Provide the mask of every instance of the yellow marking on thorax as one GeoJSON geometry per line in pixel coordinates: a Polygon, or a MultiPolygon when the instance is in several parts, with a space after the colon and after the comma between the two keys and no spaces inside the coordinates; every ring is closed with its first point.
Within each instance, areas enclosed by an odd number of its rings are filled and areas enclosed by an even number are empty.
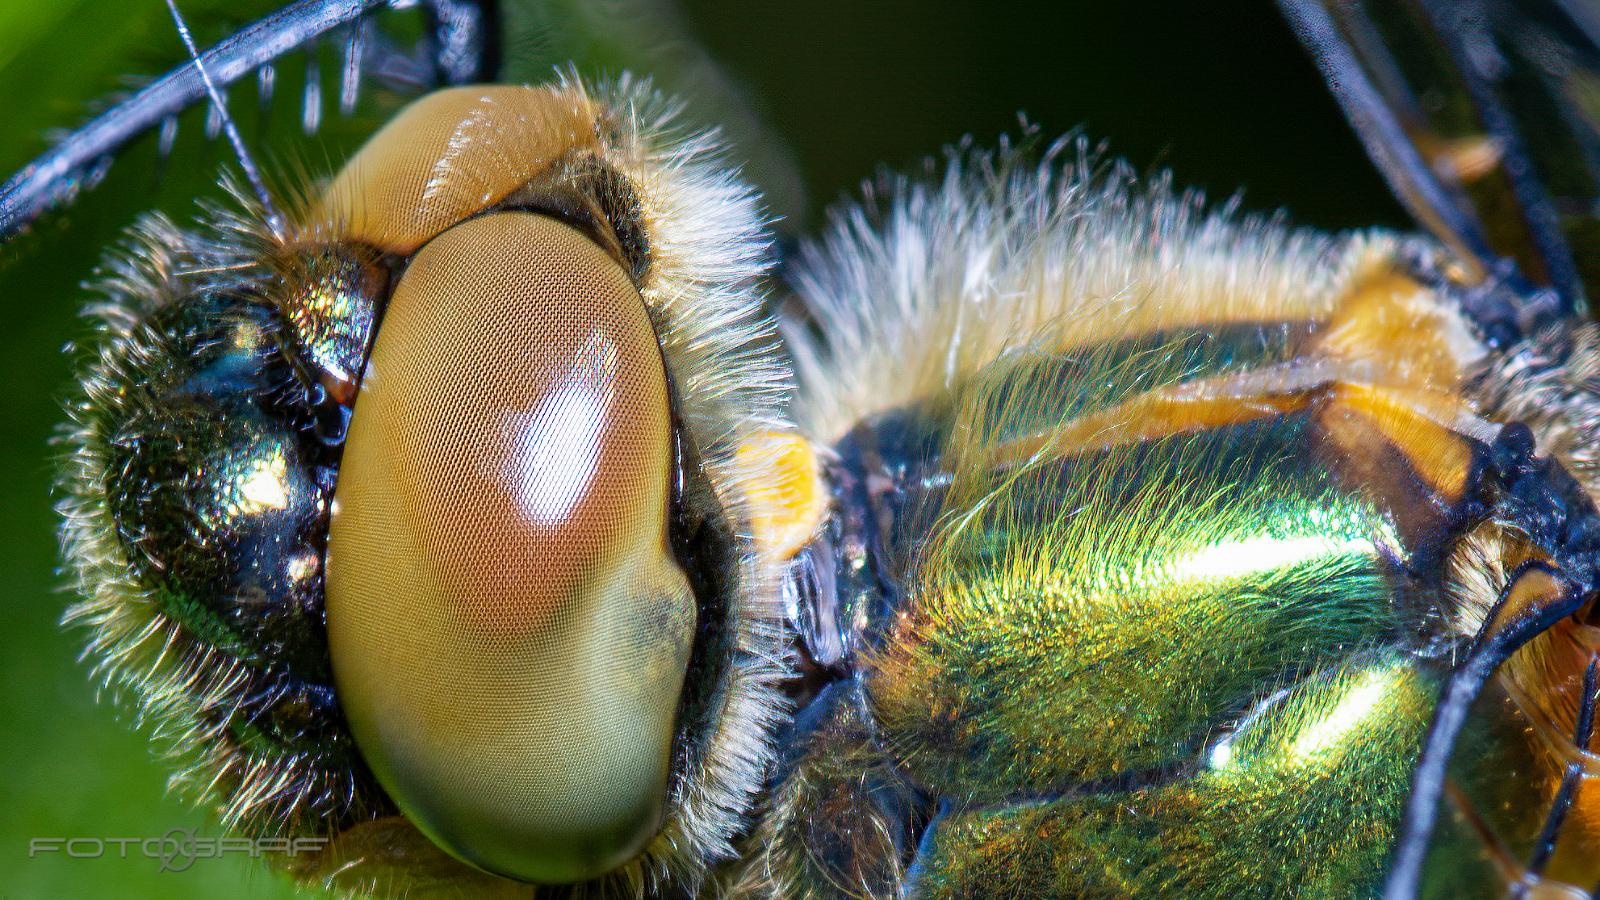
{"type": "Polygon", "coordinates": [[[1379,269],[1358,278],[1351,291],[1340,302],[1334,315],[1313,339],[1307,353],[1371,367],[1370,380],[1378,386],[1457,395],[1469,367],[1483,357],[1487,349],[1473,337],[1459,312],[1437,301],[1430,291],[1409,277],[1393,271],[1379,269]]]}
{"type": "Polygon", "coordinates": [[[1018,464],[1035,457],[1059,457],[1110,449],[1114,447],[1244,423],[1249,421],[1291,413],[1304,408],[1313,398],[1309,392],[1301,391],[1241,397],[1219,388],[1228,382],[1225,378],[1202,383],[1190,383],[1147,393],[1098,412],[1067,421],[1056,428],[997,445],[992,461],[996,465],[1018,464]],[[1194,390],[1200,384],[1218,391],[1212,395],[1194,390]]]}
{"type": "Polygon", "coordinates": [[[1458,397],[1433,392],[1371,385],[1339,366],[1297,361],[1287,365],[1164,387],[1044,430],[996,445],[990,452],[989,466],[1011,466],[1042,458],[1057,458],[1234,425],[1316,408],[1319,424],[1348,456],[1370,456],[1374,437],[1400,451],[1435,492],[1454,503],[1468,487],[1473,457],[1470,437],[1457,429],[1475,428],[1475,420],[1458,397]]]}
{"type": "Polygon", "coordinates": [[[1421,391],[1394,390],[1362,384],[1339,384],[1334,391],[1334,399],[1319,418],[1320,424],[1348,455],[1367,453],[1375,433],[1400,452],[1434,491],[1451,502],[1459,500],[1469,486],[1474,451],[1467,438],[1442,423],[1458,416],[1462,406],[1450,398],[1421,391]]]}
{"type": "Polygon", "coordinates": [[[810,541],[822,520],[828,501],[816,453],[808,440],[794,432],[769,430],[755,433],[739,445],[736,452],[737,462],[748,474],[751,527],[759,545],[775,559],[784,560],[791,557],[810,541]]]}

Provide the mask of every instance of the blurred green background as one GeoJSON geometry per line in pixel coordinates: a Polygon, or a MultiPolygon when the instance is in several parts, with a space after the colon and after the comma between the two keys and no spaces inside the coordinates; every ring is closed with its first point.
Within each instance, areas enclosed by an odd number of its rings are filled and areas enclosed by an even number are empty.
{"type": "MultiPolygon", "coordinates": [[[[1080,125],[1143,170],[1170,166],[1179,183],[1203,187],[1219,198],[1242,188],[1247,209],[1289,208],[1295,221],[1326,228],[1406,224],[1270,2],[1171,4],[823,0],[805,5],[690,0],[674,10],[639,0],[536,4],[520,0],[509,19],[508,69],[515,77],[536,77],[561,57],[577,57],[586,68],[654,70],[666,85],[691,95],[691,116],[729,121],[735,154],[769,193],[789,237],[815,231],[830,206],[883,164],[904,170],[967,133],[985,145],[1018,130],[1019,111],[1050,137],[1080,125]],[[708,77],[705,57],[723,67],[708,77]]],[[[31,837],[157,837],[176,827],[217,834],[205,815],[164,794],[164,771],[123,716],[100,704],[77,656],[82,635],[63,632],[51,496],[54,465],[49,441],[72,376],[63,345],[86,332],[76,315],[98,254],[140,210],[156,207],[187,217],[197,196],[214,196],[224,146],[204,140],[201,112],[186,116],[175,152],[163,165],[150,137],[129,148],[101,187],[0,252],[0,530],[5,597],[0,659],[0,897],[290,897],[288,884],[241,860],[198,860],[184,873],[161,872],[153,859],[28,857],[31,837]]],[[[79,123],[94,100],[182,61],[162,0],[3,0],[0,11],[0,174],[12,172],[44,147],[48,130],[79,123]]],[[[304,60],[282,66],[276,103],[260,111],[249,88],[233,92],[246,139],[277,167],[328,171],[396,101],[369,94],[359,115],[305,139],[297,126],[304,60]]],[[[245,0],[188,0],[183,4],[204,44],[270,10],[274,4],[245,0]]]]}

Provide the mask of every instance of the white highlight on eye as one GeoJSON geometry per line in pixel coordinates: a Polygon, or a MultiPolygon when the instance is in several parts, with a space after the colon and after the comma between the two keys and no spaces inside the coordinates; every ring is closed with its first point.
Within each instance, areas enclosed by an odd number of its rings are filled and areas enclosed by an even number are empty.
{"type": "Polygon", "coordinates": [[[600,446],[615,399],[615,381],[618,365],[618,350],[612,342],[595,333],[575,357],[559,388],[545,395],[534,409],[509,415],[503,430],[515,444],[513,453],[507,456],[503,476],[516,497],[519,507],[532,522],[554,525],[569,519],[599,472],[600,446]]]}
{"type": "Polygon", "coordinates": [[[485,95],[478,98],[475,105],[461,118],[448,139],[445,152],[432,166],[419,198],[419,208],[426,209],[449,195],[455,195],[466,201],[484,205],[495,200],[482,177],[474,177],[471,168],[461,166],[461,159],[471,147],[494,134],[497,105],[493,96],[485,95]]]}
{"type": "Polygon", "coordinates": [[[540,523],[558,523],[569,517],[598,471],[598,447],[609,405],[586,386],[569,386],[545,397],[536,410],[511,415],[508,427],[517,443],[515,453],[508,457],[505,476],[512,481],[520,507],[529,518],[540,523]]]}

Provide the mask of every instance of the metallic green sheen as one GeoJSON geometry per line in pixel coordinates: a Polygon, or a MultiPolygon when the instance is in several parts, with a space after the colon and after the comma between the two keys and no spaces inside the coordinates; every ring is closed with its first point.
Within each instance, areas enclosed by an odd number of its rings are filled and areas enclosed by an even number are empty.
{"type": "Polygon", "coordinates": [[[314,370],[314,377],[322,378],[338,393],[340,402],[352,403],[357,383],[375,334],[378,307],[387,290],[385,271],[368,258],[372,253],[351,247],[336,245],[302,253],[289,262],[291,276],[283,279],[289,290],[280,301],[281,311],[301,363],[314,370]]]}
{"type": "Polygon", "coordinates": [[[1413,765],[1436,700],[1437,682],[1404,653],[1379,653],[1326,668],[1252,713],[1235,733],[1210,747],[1198,772],[1150,787],[988,809],[953,812],[934,823],[916,893],[918,897],[1023,896],[1121,897],[1126,896],[1362,896],[1375,890],[1396,832],[1413,765]]]}
{"type": "Polygon", "coordinates": [[[912,591],[873,665],[868,685],[885,741],[927,790],[988,801],[1164,769],[1194,757],[1206,739],[1294,680],[1364,649],[1396,642],[1411,620],[1405,576],[1392,563],[1395,539],[1386,516],[1358,493],[1340,485],[1320,460],[1317,430],[1308,416],[1286,416],[1007,470],[962,471],[960,457],[932,533],[910,562],[912,591]]]}

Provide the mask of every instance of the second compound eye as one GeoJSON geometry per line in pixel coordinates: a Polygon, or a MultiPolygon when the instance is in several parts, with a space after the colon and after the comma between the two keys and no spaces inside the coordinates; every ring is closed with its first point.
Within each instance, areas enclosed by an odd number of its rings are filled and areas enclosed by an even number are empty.
{"type": "Polygon", "coordinates": [[[634,855],[657,832],[666,798],[675,723],[696,622],[694,594],[667,545],[673,438],[666,377],[658,344],[639,293],[615,261],[581,233],[551,218],[499,212],[445,230],[416,254],[393,293],[361,385],[336,494],[327,563],[327,623],[338,694],[357,742],[383,786],[418,827],[451,853],[488,871],[528,881],[567,882],[602,874],[634,855]]]}

